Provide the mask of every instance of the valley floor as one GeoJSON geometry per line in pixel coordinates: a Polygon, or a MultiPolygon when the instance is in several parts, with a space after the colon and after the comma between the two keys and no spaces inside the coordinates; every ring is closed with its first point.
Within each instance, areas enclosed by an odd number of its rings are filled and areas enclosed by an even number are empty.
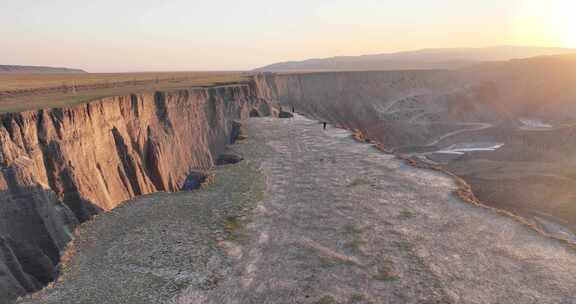
{"type": "Polygon", "coordinates": [[[59,284],[19,303],[376,303],[576,303],[576,250],[560,242],[540,236],[524,225],[491,210],[463,203],[453,193],[457,186],[449,177],[437,172],[410,167],[391,155],[383,154],[370,145],[354,142],[347,131],[333,128],[324,131],[319,123],[300,116],[290,119],[259,118],[250,120],[245,126],[248,138],[231,148],[246,158],[242,163],[218,167],[214,183],[205,189],[190,193],[156,194],[137,199],[81,227],[74,245],[75,253],[67,263],[59,284]]]}

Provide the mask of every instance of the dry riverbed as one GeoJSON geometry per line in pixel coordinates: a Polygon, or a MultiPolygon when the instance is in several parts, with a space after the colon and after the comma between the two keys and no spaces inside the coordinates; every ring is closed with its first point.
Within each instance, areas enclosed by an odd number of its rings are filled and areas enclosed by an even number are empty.
{"type": "Polygon", "coordinates": [[[493,211],[464,203],[453,195],[456,186],[450,178],[438,172],[411,167],[390,155],[381,153],[370,145],[355,142],[345,130],[330,128],[325,132],[317,122],[297,116],[293,119],[258,118],[246,123],[247,139],[232,147],[246,159],[237,164],[218,167],[214,184],[200,191],[149,195],[130,202],[82,227],[74,244],[75,253],[66,264],[60,283],[19,303],[313,303],[576,303],[576,251],[563,243],[540,236],[525,226],[493,211]]]}

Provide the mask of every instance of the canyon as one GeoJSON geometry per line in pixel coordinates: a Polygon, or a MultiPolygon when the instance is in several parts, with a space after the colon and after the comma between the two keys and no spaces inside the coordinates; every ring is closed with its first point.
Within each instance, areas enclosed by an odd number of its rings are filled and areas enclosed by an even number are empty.
{"type": "MultiPolygon", "coordinates": [[[[158,234],[173,237],[166,229],[179,235],[201,234],[198,250],[224,256],[261,258],[260,246],[237,249],[244,234],[236,210],[219,210],[247,194],[257,197],[247,202],[249,211],[241,211],[257,223],[267,219],[258,204],[265,200],[277,208],[274,216],[284,213],[296,216],[295,221],[325,222],[336,229],[320,211],[312,208],[308,217],[286,207],[300,199],[290,193],[300,193],[313,208],[315,201],[339,225],[345,226],[353,250],[331,243],[337,236],[321,234],[330,229],[320,226],[314,228],[326,242],[303,240],[296,247],[319,252],[320,264],[333,260],[342,275],[358,270],[376,281],[396,281],[389,266],[377,270],[338,268],[372,263],[373,254],[393,245],[373,237],[374,231],[388,231],[393,241],[399,234],[411,249],[394,253],[408,282],[416,282],[415,289],[403,294],[403,285],[393,288],[396,301],[411,298],[413,303],[433,299],[442,302],[496,303],[518,288],[510,286],[472,295],[465,292],[473,287],[474,278],[466,276],[466,287],[451,285],[452,273],[462,273],[463,267],[443,268],[440,256],[429,249],[449,231],[451,236],[462,234],[484,245],[498,239],[498,246],[469,264],[487,275],[496,268],[486,260],[501,258],[501,269],[511,269],[524,262],[523,249],[528,249],[534,262],[528,268],[541,270],[541,277],[521,282],[533,289],[545,281],[557,286],[551,291],[540,290],[534,298],[520,290],[519,300],[572,301],[566,297],[574,275],[558,269],[572,260],[576,211],[571,200],[576,197],[573,164],[576,111],[576,57],[571,54],[483,64],[455,70],[361,71],[362,72],[260,73],[242,82],[194,88],[144,91],[140,93],[116,95],[69,106],[0,114],[0,293],[10,300],[35,291],[57,279],[66,263],[58,265],[76,230],[78,251],[55,289],[42,290],[39,297],[53,297],[55,303],[74,299],[73,290],[85,290],[92,274],[81,271],[83,265],[98,265],[98,271],[117,256],[123,258],[126,251],[114,251],[105,241],[130,240],[143,231],[149,216],[163,223],[164,230],[152,234],[152,239],[163,240],[158,234]],[[379,220],[357,210],[344,217],[323,202],[336,200],[345,210],[355,210],[343,197],[348,197],[347,184],[355,201],[367,201],[370,208],[379,209],[379,220]],[[321,121],[352,131],[359,141],[373,143],[385,153],[377,152],[371,146],[349,141],[350,133],[337,131],[330,139],[319,133],[321,121]],[[242,157],[226,155],[230,144],[251,135],[260,139],[252,149],[241,143],[242,157]],[[197,189],[216,169],[216,189],[147,196],[153,193],[197,189]],[[318,122],[301,118],[279,123],[256,116],[291,117],[281,109],[291,108],[318,122]],[[239,163],[252,177],[245,181],[240,169],[218,169],[216,165],[248,159],[239,163]],[[173,208],[165,210],[178,224],[154,217],[164,213],[155,198],[173,208]],[[496,209],[477,208],[454,198],[452,192],[471,197],[469,201],[496,209]],[[428,232],[408,219],[420,216],[435,228],[428,232]],[[224,171],[222,178],[238,186],[233,189],[218,182],[218,172],[224,171]],[[242,122],[251,117],[250,132],[240,135],[242,122]],[[366,244],[362,236],[365,227],[376,243],[366,244]],[[204,234],[211,226],[223,231],[223,235],[204,234]],[[126,235],[109,227],[133,227],[126,235]],[[195,201],[179,210],[178,199],[195,201]],[[407,168],[399,158],[426,169],[407,168]],[[520,240],[528,240],[533,248],[522,248],[520,240]],[[304,170],[307,158],[316,170],[304,170]],[[345,218],[360,221],[350,228],[345,218]],[[452,214],[460,222],[450,222],[446,214],[452,214]],[[483,216],[495,229],[480,223],[483,216]],[[321,193],[338,193],[328,197],[315,197],[321,193]],[[505,226],[509,234],[494,231],[505,226]],[[448,201],[441,213],[435,208],[448,201]],[[467,223],[474,222],[479,231],[473,230],[467,223]],[[185,223],[189,217],[201,224],[185,223]],[[565,264],[551,263],[552,256],[565,264]],[[563,241],[541,237],[537,232],[563,241]],[[305,184],[314,184],[318,189],[306,188],[305,184]],[[193,212],[206,212],[208,219],[193,212]],[[292,172],[290,180],[282,172],[292,172]],[[486,236],[471,237],[485,231],[486,236]],[[427,202],[416,209],[417,202],[427,202]],[[218,224],[209,222],[212,215],[218,224]]],[[[189,303],[195,296],[218,303],[216,294],[207,294],[197,290],[219,290],[218,284],[230,270],[211,265],[211,255],[199,266],[219,268],[216,279],[205,272],[198,284],[196,272],[185,279],[196,282],[188,287],[173,267],[148,268],[125,260],[121,269],[168,278],[166,284],[178,284],[177,292],[168,292],[172,303],[189,303]]],[[[270,227],[277,233],[285,229],[294,233],[274,243],[288,252],[293,242],[285,241],[303,233],[302,226],[270,227]]],[[[471,255],[472,243],[448,242],[439,252],[458,249],[458,256],[471,255]]],[[[166,255],[166,259],[184,259],[181,240],[169,245],[177,252],[147,246],[166,255]]],[[[253,271],[229,285],[256,281],[253,271]]],[[[379,298],[376,286],[374,290],[365,290],[366,298],[379,298]]],[[[247,233],[249,241],[259,235],[257,229],[247,233]]],[[[105,288],[94,292],[105,298],[105,288]]],[[[277,283],[288,286],[297,279],[277,283]]],[[[279,216],[278,224],[291,219],[279,216]]],[[[304,291],[304,285],[288,292],[304,291]]],[[[526,275],[508,271],[509,276],[526,275]]],[[[106,272],[95,274],[104,277],[111,275],[106,272]]],[[[335,298],[343,299],[345,295],[336,293],[335,298]]]]}
{"type": "Polygon", "coordinates": [[[56,278],[61,254],[70,240],[78,224],[91,219],[94,215],[114,209],[123,202],[144,194],[161,191],[178,191],[193,172],[204,175],[214,164],[226,145],[234,141],[238,133],[239,122],[251,115],[275,115],[273,104],[257,96],[253,86],[244,84],[163,92],[154,92],[111,97],[68,108],[46,109],[0,114],[0,161],[2,165],[0,209],[1,270],[4,275],[0,281],[0,293],[5,298],[13,298],[39,289],[56,278]]]}
{"type": "Polygon", "coordinates": [[[192,192],[160,193],[139,197],[80,227],[76,238],[62,265],[62,275],[54,285],[19,301],[23,304],[123,303],[216,304],[249,303],[363,304],[380,303],[574,303],[573,287],[576,281],[576,253],[571,246],[537,234],[524,225],[493,210],[466,203],[453,194],[460,187],[453,178],[437,171],[417,168],[390,154],[381,153],[374,145],[355,141],[349,131],[329,125],[325,130],[320,122],[296,114],[292,119],[265,117],[248,119],[242,126],[241,140],[226,150],[244,158],[242,162],[215,167],[213,184],[192,192]]]}
{"type": "Polygon", "coordinates": [[[574,142],[576,115],[574,100],[576,96],[576,55],[540,57],[484,64],[456,70],[341,72],[333,73],[267,74],[258,78],[263,97],[279,99],[283,104],[290,104],[309,116],[357,131],[365,138],[379,144],[382,149],[423,166],[449,172],[465,180],[481,203],[520,215],[539,231],[569,241],[576,241],[576,210],[573,203],[576,183],[573,172],[575,147],[574,142]]]}

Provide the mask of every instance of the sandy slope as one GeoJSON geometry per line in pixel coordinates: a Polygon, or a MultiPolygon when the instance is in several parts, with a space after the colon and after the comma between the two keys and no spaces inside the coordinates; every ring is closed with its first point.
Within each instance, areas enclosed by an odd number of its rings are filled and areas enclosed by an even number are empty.
{"type": "Polygon", "coordinates": [[[72,259],[62,282],[25,303],[575,303],[574,288],[576,284],[576,251],[556,241],[544,238],[511,219],[489,210],[464,203],[451,194],[456,186],[450,178],[436,172],[414,168],[367,145],[354,142],[346,131],[331,128],[325,132],[317,122],[298,116],[287,120],[268,118],[250,120],[247,126],[248,141],[233,147],[245,156],[246,161],[217,171],[216,185],[196,193],[163,194],[140,198],[84,226],[77,242],[78,253],[72,259]],[[240,209],[247,213],[247,218],[236,217],[240,209]],[[103,234],[107,229],[116,233],[103,234]]]}

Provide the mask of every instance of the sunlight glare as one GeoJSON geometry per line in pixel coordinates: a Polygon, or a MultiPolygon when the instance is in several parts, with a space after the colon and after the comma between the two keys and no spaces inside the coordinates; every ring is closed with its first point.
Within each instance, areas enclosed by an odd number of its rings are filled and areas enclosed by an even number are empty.
{"type": "Polygon", "coordinates": [[[576,1],[572,0],[556,0],[558,1],[553,1],[554,5],[552,11],[550,23],[552,24],[553,30],[557,36],[559,41],[562,46],[569,47],[576,47],[576,1]]]}
{"type": "Polygon", "coordinates": [[[520,4],[517,11],[514,27],[514,37],[516,41],[522,44],[541,45],[552,45],[564,47],[576,47],[576,19],[574,15],[576,11],[576,1],[572,0],[523,0],[520,4]]]}

